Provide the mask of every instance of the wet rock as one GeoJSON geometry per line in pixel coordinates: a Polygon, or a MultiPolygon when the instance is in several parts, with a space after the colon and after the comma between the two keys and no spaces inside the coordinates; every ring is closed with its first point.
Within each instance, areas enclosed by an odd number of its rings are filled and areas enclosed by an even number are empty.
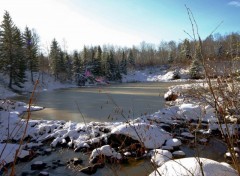
{"type": "Polygon", "coordinates": [[[208,143],[208,139],[207,138],[203,138],[198,140],[200,144],[206,145],[208,143]]]}
{"type": "Polygon", "coordinates": [[[91,166],[88,166],[80,170],[80,172],[84,173],[85,174],[90,175],[95,174],[97,170],[97,166],[95,165],[91,166]]]}
{"type": "Polygon", "coordinates": [[[164,124],[165,125],[161,125],[161,128],[166,131],[168,132],[172,132],[172,128],[168,125],[164,124]]]}
{"type": "Polygon", "coordinates": [[[164,99],[167,101],[175,101],[178,97],[179,96],[175,93],[171,91],[168,91],[168,92],[164,94],[164,99]]]}
{"type": "Polygon", "coordinates": [[[48,148],[44,150],[44,154],[46,155],[50,155],[52,151],[52,149],[50,148],[48,148]]]}
{"type": "Polygon", "coordinates": [[[99,130],[100,131],[104,133],[109,133],[111,130],[107,128],[103,127],[100,127],[99,130]]]}
{"type": "Polygon", "coordinates": [[[183,151],[179,150],[172,153],[174,159],[184,158],[186,155],[183,151]]]}
{"type": "Polygon", "coordinates": [[[84,162],[79,158],[73,158],[73,164],[76,165],[82,164],[84,162]]]}
{"type": "MultiPolygon", "coordinates": [[[[224,157],[227,161],[227,162],[231,163],[232,161],[232,156],[230,152],[226,152],[224,155],[224,157]]],[[[235,155],[238,159],[239,158],[239,154],[237,153],[235,153],[235,155]]]]}
{"type": "Polygon", "coordinates": [[[31,170],[41,170],[45,168],[46,168],[46,163],[45,163],[41,161],[38,161],[34,162],[31,166],[31,170]]]}
{"type": "Polygon", "coordinates": [[[168,139],[166,142],[166,146],[174,147],[173,148],[173,150],[178,150],[180,145],[182,145],[181,140],[180,140],[176,138],[171,138],[173,139],[168,139]]]}
{"type": "Polygon", "coordinates": [[[113,148],[117,148],[117,147],[121,146],[121,148],[125,148],[131,145],[131,144],[138,143],[140,142],[136,140],[135,140],[128,136],[120,134],[110,134],[107,141],[109,142],[107,143],[113,147],[113,148]]]}
{"type": "Polygon", "coordinates": [[[190,140],[195,138],[194,135],[190,134],[192,133],[187,132],[183,132],[182,131],[181,136],[187,139],[191,139],[190,140]]]}
{"type": "Polygon", "coordinates": [[[44,171],[43,171],[39,173],[38,176],[49,176],[49,173],[44,171]]]}
{"type": "Polygon", "coordinates": [[[28,176],[30,174],[27,172],[22,172],[21,176],[28,176]]]}
{"type": "Polygon", "coordinates": [[[161,149],[164,150],[173,151],[174,150],[172,146],[162,146],[161,149]]]}

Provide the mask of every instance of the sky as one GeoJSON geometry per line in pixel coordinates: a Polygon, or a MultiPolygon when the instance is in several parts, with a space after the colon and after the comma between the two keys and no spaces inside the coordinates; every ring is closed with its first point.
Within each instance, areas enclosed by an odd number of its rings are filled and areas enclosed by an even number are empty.
{"type": "Polygon", "coordinates": [[[172,40],[179,42],[186,38],[193,36],[191,25],[185,5],[190,8],[198,25],[199,33],[202,38],[207,37],[221,22],[221,25],[214,31],[223,35],[233,32],[240,32],[240,25],[239,21],[240,13],[240,0],[0,0],[0,23],[2,21],[5,10],[9,12],[14,22],[23,32],[26,26],[36,31],[40,38],[41,49],[46,49],[54,38],[58,41],[62,49],[70,51],[77,50],[82,50],[83,46],[110,45],[125,47],[137,46],[143,41],[157,45],[164,41],[168,41],[172,40]]]}

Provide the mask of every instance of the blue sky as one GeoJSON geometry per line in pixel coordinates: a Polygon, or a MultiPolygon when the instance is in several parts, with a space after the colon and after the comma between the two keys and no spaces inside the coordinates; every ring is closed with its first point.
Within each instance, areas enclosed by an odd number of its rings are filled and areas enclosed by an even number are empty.
{"type": "Polygon", "coordinates": [[[143,41],[157,45],[163,40],[167,41],[174,40],[177,42],[189,37],[184,30],[192,34],[191,26],[185,6],[185,4],[192,10],[199,27],[199,33],[203,39],[207,36],[217,27],[219,23],[223,22],[216,32],[223,34],[240,31],[240,25],[239,21],[240,13],[240,0],[0,0],[0,18],[1,22],[5,10],[9,11],[15,24],[22,30],[27,26],[36,30],[40,37],[42,49],[46,49],[53,38],[57,39],[62,47],[65,43],[65,48],[71,51],[75,49],[80,50],[85,45],[97,45],[110,44],[130,47],[138,44],[143,41]]]}

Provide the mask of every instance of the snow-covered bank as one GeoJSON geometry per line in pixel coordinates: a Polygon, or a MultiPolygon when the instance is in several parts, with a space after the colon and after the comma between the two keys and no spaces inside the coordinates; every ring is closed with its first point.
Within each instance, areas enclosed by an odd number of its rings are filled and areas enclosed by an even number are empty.
{"type": "MultiPolygon", "coordinates": [[[[147,68],[143,70],[141,70],[129,71],[127,75],[122,75],[122,82],[126,83],[127,82],[161,82],[176,81],[180,82],[185,81],[189,79],[189,74],[187,69],[173,69],[169,70],[167,66],[163,66],[161,67],[157,67],[147,68]]],[[[34,76],[34,80],[39,80],[36,92],[46,91],[50,91],[55,89],[77,87],[75,83],[72,83],[68,82],[63,83],[58,80],[55,80],[54,76],[51,75],[46,73],[35,73],[34,76]]],[[[15,93],[7,87],[8,80],[7,76],[0,73],[0,99],[3,99],[12,97],[18,95],[15,93]]],[[[13,88],[21,92],[31,92],[33,91],[35,82],[32,82],[30,76],[30,72],[26,72],[26,81],[23,85],[22,84],[23,88],[19,88],[15,86],[13,86],[13,88]]],[[[103,81],[102,84],[106,84],[103,81]]]]}
{"type": "Polygon", "coordinates": [[[122,81],[125,82],[161,82],[172,81],[172,80],[180,82],[190,78],[189,73],[190,72],[186,69],[173,69],[169,70],[167,66],[163,66],[161,67],[151,68],[147,68],[143,70],[129,71],[127,75],[123,75],[123,77],[122,81]]]}
{"type": "MultiPolygon", "coordinates": [[[[76,87],[76,85],[69,83],[62,83],[54,78],[52,75],[44,73],[40,75],[36,74],[35,73],[34,78],[35,82],[32,82],[30,78],[30,73],[28,72],[26,72],[26,81],[23,85],[22,84],[23,88],[19,88],[15,86],[12,87],[15,89],[21,92],[32,92],[34,88],[34,85],[37,79],[39,80],[36,91],[38,92],[45,91],[49,91],[57,89],[64,88],[76,87]]],[[[7,87],[8,80],[8,76],[4,75],[1,72],[0,74],[0,99],[4,99],[12,97],[17,95],[16,93],[11,90],[7,87]]]]}

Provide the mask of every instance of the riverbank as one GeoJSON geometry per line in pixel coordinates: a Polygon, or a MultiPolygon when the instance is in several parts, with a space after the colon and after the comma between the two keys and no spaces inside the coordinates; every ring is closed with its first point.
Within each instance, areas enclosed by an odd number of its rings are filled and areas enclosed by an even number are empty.
{"type": "MultiPolygon", "coordinates": [[[[189,71],[186,69],[170,69],[166,66],[161,66],[163,67],[152,67],[141,70],[129,71],[127,75],[122,75],[122,83],[141,82],[167,82],[172,81],[183,82],[187,80],[189,80],[189,71]],[[175,78],[176,74],[178,75],[177,79],[175,78]]],[[[34,75],[34,80],[38,79],[38,83],[37,87],[36,92],[49,91],[62,88],[69,88],[78,87],[77,85],[70,82],[61,82],[55,79],[52,75],[45,73],[41,73],[41,75],[37,73],[35,74],[34,75]]],[[[17,90],[16,91],[10,90],[7,86],[8,78],[7,76],[0,73],[0,99],[3,99],[10,98],[17,95],[17,91],[23,94],[28,93],[33,91],[35,82],[32,82],[30,77],[30,73],[26,71],[26,81],[23,86],[23,88],[13,87],[17,90]]],[[[86,83],[86,86],[96,86],[100,83],[96,83],[92,82],[94,83],[86,83]]]]}
{"type": "MultiPolygon", "coordinates": [[[[85,165],[77,164],[82,172],[88,170],[96,172],[98,167],[103,166],[106,162],[122,164],[127,162],[134,158],[143,158],[151,160],[155,167],[150,169],[151,172],[156,168],[162,165],[170,159],[176,159],[185,157],[186,153],[182,150],[181,146],[185,145],[197,148],[200,147],[205,150],[209,147],[208,143],[212,135],[220,135],[214,109],[210,106],[202,105],[195,99],[186,98],[183,91],[203,86],[200,84],[184,85],[171,87],[169,91],[165,94],[165,98],[170,95],[175,95],[175,101],[171,101],[173,106],[162,109],[155,113],[142,116],[133,120],[127,120],[124,122],[101,122],[79,123],[67,121],[30,120],[27,127],[25,138],[29,139],[21,148],[22,152],[19,155],[19,159],[30,157],[29,153],[40,153],[42,144],[48,142],[50,149],[42,151],[46,153],[57,147],[68,147],[76,151],[86,152],[90,152],[89,164],[85,165]],[[194,141],[197,133],[197,141],[194,141]]],[[[20,113],[27,110],[27,105],[23,103],[7,101],[1,101],[1,124],[0,133],[3,137],[1,140],[1,152],[5,146],[7,146],[2,155],[1,160],[2,166],[12,162],[14,157],[15,152],[19,145],[15,143],[13,148],[11,143],[5,143],[9,140],[16,143],[20,140],[27,122],[19,117],[20,113]]],[[[236,172],[228,165],[215,162],[203,159],[205,163],[219,166],[217,168],[229,175],[236,175],[236,172]]],[[[45,171],[51,173],[51,169],[48,169],[47,164],[43,161],[39,161],[41,170],[33,170],[38,173],[45,171]]],[[[69,163],[61,163],[63,166],[72,165],[74,161],[69,163]]],[[[211,176],[215,172],[210,172],[211,176]]],[[[197,168],[198,163],[194,164],[197,168]]],[[[238,128],[236,125],[233,129],[238,128]]],[[[168,166],[164,165],[164,168],[168,166]]]]}

